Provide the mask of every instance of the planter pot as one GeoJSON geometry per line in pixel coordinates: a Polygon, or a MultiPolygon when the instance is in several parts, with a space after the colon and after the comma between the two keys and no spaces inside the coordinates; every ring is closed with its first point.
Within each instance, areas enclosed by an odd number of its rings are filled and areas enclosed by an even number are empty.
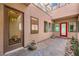
{"type": "Polygon", "coordinates": [[[28,48],[28,50],[36,50],[38,48],[34,45],[35,46],[30,45],[28,48]]]}

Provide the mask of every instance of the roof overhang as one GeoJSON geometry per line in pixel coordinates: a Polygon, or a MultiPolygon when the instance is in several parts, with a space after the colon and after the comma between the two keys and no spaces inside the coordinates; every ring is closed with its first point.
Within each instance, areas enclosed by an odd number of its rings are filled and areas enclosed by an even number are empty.
{"type": "Polygon", "coordinates": [[[75,15],[66,16],[54,19],[52,19],[52,21],[55,20],[66,19],[75,18],[79,16],[79,14],[75,14],[75,15]]]}
{"type": "Polygon", "coordinates": [[[29,5],[31,4],[29,3],[24,3],[24,5],[28,6],[29,5]]]}

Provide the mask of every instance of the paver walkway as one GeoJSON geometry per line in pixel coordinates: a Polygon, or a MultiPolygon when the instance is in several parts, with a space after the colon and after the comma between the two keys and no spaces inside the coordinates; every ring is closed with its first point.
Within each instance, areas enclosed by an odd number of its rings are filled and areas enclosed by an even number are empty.
{"type": "Polygon", "coordinates": [[[16,52],[11,53],[6,55],[7,56],[64,56],[65,54],[65,49],[67,41],[67,39],[60,38],[57,38],[53,39],[48,39],[44,41],[42,41],[42,42],[37,44],[37,49],[33,51],[26,50],[28,49],[26,48],[25,48],[16,52]]]}

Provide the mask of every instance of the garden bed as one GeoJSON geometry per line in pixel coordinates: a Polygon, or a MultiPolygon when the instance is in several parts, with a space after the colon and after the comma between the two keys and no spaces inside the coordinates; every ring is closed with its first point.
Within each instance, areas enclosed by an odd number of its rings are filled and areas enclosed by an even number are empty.
{"type": "Polygon", "coordinates": [[[68,41],[65,52],[65,56],[79,56],[79,44],[78,40],[73,37],[71,38],[73,39],[68,40],[68,41]]]}
{"type": "Polygon", "coordinates": [[[68,41],[65,52],[65,56],[74,56],[74,52],[71,47],[72,45],[69,39],[68,41]]]}

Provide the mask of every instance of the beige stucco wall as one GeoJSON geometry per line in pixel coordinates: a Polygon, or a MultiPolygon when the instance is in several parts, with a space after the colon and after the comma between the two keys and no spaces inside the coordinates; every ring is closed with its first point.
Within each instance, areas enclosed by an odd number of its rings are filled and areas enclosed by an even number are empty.
{"type": "MultiPolygon", "coordinates": [[[[57,23],[61,23],[61,22],[71,22],[71,21],[75,21],[75,19],[74,18],[73,19],[70,19],[71,17],[74,17],[77,16],[79,14],[79,3],[70,3],[70,4],[64,6],[56,9],[51,12],[51,15],[53,20],[56,20],[57,23]],[[59,20],[57,20],[58,18],[59,20]],[[68,18],[69,18],[69,19],[68,18]]],[[[68,37],[71,38],[73,36],[76,38],[78,37],[79,40],[79,33],[77,34],[76,32],[68,32],[68,37]]],[[[60,36],[60,32],[54,32],[54,33],[56,36],[60,36]]],[[[79,19],[79,16],[78,19],[79,19]]]]}
{"type": "MultiPolygon", "coordinates": [[[[63,22],[72,22],[77,20],[79,18],[72,18],[68,19],[60,19],[55,21],[55,23],[59,23],[59,24],[63,22]]],[[[70,38],[72,38],[72,36],[76,38],[76,32],[68,32],[68,33],[67,37],[70,38]]],[[[59,36],[60,38],[60,32],[55,32],[53,33],[55,36],[59,36]]],[[[67,26],[68,26],[68,25],[67,24],[67,26]]]]}
{"type": "MultiPolygon", "coordinates": [[[[31,4],[28,6],[28,7],[22,4],[7,4],[9,3],[5,4],[6,5],[10,7],[14,8],[23,12],[24,12],[24,47],[26,47],[29,42],[33,40],[35,40],[37,42],[44,40],[48,38],[52,35],[52,32],[48,32],[44,33],[44,21],[47,21],[51,23],[51,20],[50,16],[45,13],[38,8],[31,4]],[[37,34],[31,34],[30,31],[30,16],[31,16],[35,17],[39,19],[39,33],[37,34]]],[[[0,5],[0,52],[3,52],[3,24],[4,26],[3,22],[4,18],[3,20],[4,16],[3,13],[4,15],[3,10],[4,12],[3,8],[4,4],[1,4],[0,5]]]]}
{"type": "Polygon", "coordinates": [[[53,36],[54,35],[58,37],[60,37],[60,32],[53,32],[53,36]]]}
{"type": "Polygon", "coordinates": [[[79,4],[77,3],[71,3],[69,4],[64,6],[54,10],[51,12],[51,15],[53,19],[56,19],[68,16],[79,14],[79,4]]]}
{"type": "Polygon", "coordinates": [[[30,6],[26,8],[28,9],[25,10],[25,17],[24,15],[25,19],[24,17],[25,21],[24,20],[25,24],[25,30],[26,28],[25,33],[25,42],[28,42],[24,44],[26,45],[24,46],[28,45],[26,44],[32,40],[36,40],[34,41],[38,42],[42,40],[46,39],[52,35],[52,32],[48,32],[44,33],[44,21],[47,21],[51,23],[51,19],[50,16],[47,15],[42,11],[33,5],[31,4],[32,5],[28,5],[30,6]],[[39,33],[37,34],[31,34],[30,31],[30,16],[33,16],[39,19],[39,33]]]}
{"type": "Polygon", "coordinates": [[[36,7],[32,4],[31,4],[27,7],[23,5],[19,4],[7,4],[7,5],[17,9],[24,12],[24,46],[26,47],[28,43],[32,40],[36,40],[34,41],[38,42],[42,40],[46,39],[52,35],[52,32],[50,32],[44,33],[44,22],[45,20],[51,23],[51,19],[50,16],[45,13],[36,7]],[[35,17],[39,19],[39,33],[37,34],[31,34],[30,31],[30,16],[31,16],[35,17]],[[16,7],[15,8],[15,6],[16,6],[16,7]]]}
{"type": "Polygon", "coordinates": [[[77,37],[76,34],[76,32],[68,32],[68,37],[71,38],[72,38],[72,35],[75,39],[77,37]]]}

